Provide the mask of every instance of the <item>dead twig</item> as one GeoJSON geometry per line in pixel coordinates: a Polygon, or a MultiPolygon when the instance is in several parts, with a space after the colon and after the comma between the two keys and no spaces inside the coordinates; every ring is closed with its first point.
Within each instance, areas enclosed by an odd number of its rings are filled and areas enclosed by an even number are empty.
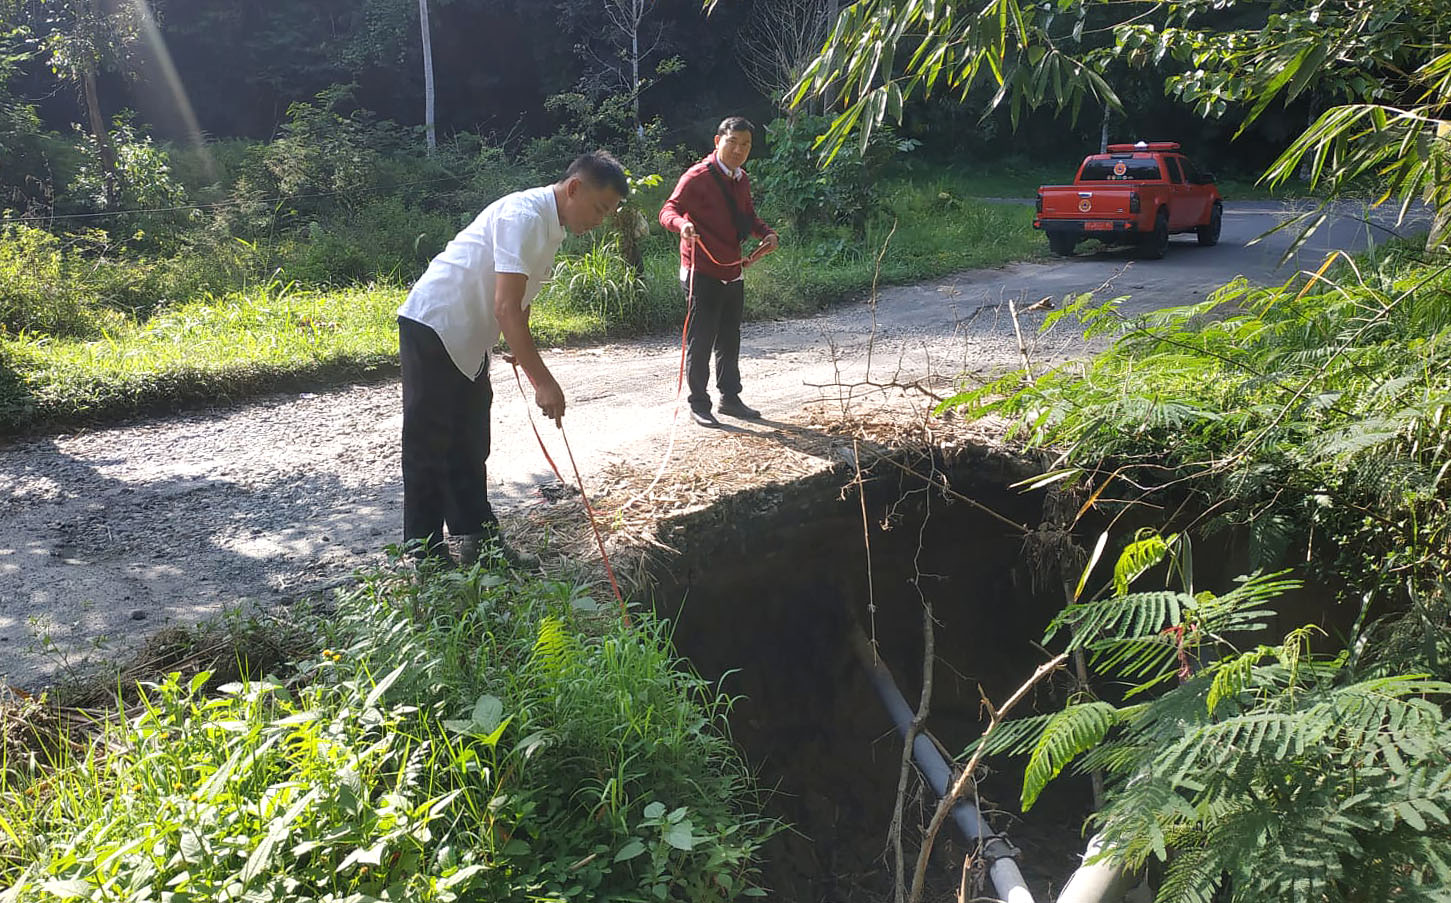
{"type": "MultiPolygon", "coordinates": [[[[881,391],[899,390],[905,392],[917,392],[938,403],[946,400],[944,396],[930,390],[924,385],[933,381],[936,377],[930,375],[908,382],[891,381],[883,382],[866,379],[850,383],[845,383],[838,380],[831,383],[820,384],[807,382],[802,383],[811,388],[824,389],[828,388],[854,390],[860,388],[881,391]]],[[[851,392],[848,397],[855,397],[855,393],[851,392]]]]}
{"type": "Polygon", "coordinates": [[[1016,338],[1024,375],[1027,382],[1033,382],[1032,365],[1022,333],[1016,305],[1013,299],[1008,299],[1007,305],[1016,338]]]}
{"type": "Polygon", "coordinates": [[[958,492],[945,483],[938,483],[933,479],[922,475],[889,457],[883,456],[881,460],[896,467],[904,472],[924,480],[946,494],[977,509],[1021,533],[1026,534],[1032,532],[1026,525],[1020,524],[995,511],[987,506],[958,492]]]}

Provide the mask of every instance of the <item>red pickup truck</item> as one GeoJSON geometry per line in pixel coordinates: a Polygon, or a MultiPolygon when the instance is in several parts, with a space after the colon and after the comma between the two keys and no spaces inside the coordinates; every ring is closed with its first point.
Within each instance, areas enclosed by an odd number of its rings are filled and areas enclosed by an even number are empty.
{"type": "Polygon", "coordinates": [[[1171,234],[1195,231],[1200,245],[1211,246],[1219,241],[1224,204],[1210,174],[1198,170],[1180,151],[1178,142],[1143,142],[1108,145],[1108,153],[1086,156],[1072,185],[1039,187],[1033,228],[1045,231],[1052,251],[1059,256],[1070,256],[1079,242],[1091,237],[1110,244],[1137,244],[1144,256],[1154,259],[1164,257],[1171,234]]]}

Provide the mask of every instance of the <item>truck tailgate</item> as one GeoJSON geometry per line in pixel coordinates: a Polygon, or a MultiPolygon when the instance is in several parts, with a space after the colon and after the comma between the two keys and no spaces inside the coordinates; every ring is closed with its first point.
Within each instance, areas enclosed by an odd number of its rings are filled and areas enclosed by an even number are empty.
{"type": "Polygon", "coordinates": [[[1135,190],[1119,186],[1108,187],[1046,186],[1040,190],[1042,197],[1041,219],[1068,219],[1081,220],[1099,218],[1122,218],[1135,215],[1130,211],[1130,199],[1135,190]]]}

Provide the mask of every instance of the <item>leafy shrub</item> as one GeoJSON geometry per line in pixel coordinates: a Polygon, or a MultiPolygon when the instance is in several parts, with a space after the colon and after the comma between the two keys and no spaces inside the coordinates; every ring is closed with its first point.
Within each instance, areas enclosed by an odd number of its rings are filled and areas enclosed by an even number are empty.
{"type": "Polygon", "coordinates": [[[420,274],[428,262],[457,232],[452,215],[440,213],[428,213],[396,197],[386,197],[359,204],[355,209],[310,221],[302,235],[279,250],[278,262],[285,276],[312,285],[341,285],[383,278],[410,282],[420,274]]]}
{"type": "MultiPolygon", "coordinates": [[[[14,224],[0,227],[0,324],[10,331],[68,335],[86,335],[94,332],[99,311],[99,297],[75,248],[75,242],[87,240],[82,238],[68,242],[43,230],[14,224]]],[[[90,242],[104,241],[104,233],[92,233],[90,242]]]]}
{"type": "MultiPolygon", "coordinates": [[[[1216,512],[1209,526],[1245,528],[1256,567],[1275,568],[1304,560],[1345,590],[1345,600],[1392,615],[1416,611],[1418,600],[1435,597],[1451,562],[1451,511],[1445,487],[1451,459],[1451,275],[1444,262],[1394,250],[1328,270],[1316,281],[1256,289],[1239,279],[1203,303],[1131,319],[1118,314],[1119,299],[1103,302],[1084,295],[1045,321],[1074,316],[1094,335],[1117,335],[1113,346],[1088,364],[1067,363],[1026,386],[1017,373],[949,400],[978,412],[997,410],[1013,416],[1016,430],[1032,444],[1065,450],[1067,464],[1092,474],[1104,460],[1122,463],[1100,476],[1133,483],[1132,498],[1173,481],[1216,512]]],[[[1445,625],[1416,615],[1426,650],[1435,649],[1445,625]]],[[[1446,658],[1415,658],[1440,676],[1451,676],[1446,658]]]]}
{"type": "Polygon", "coordinates": [[[483,143],[472,136],[458,136],[452,149],[459,157],[460,167],[467,175],[466,184],[453,196],[442,199],[461,220],[460,226],[472,220],[477,213],[494,201],[510,193],[553,181],[559,174],[537,180],[528,168],[513,161],[500,147],[483,143]]]}
{"type": "Polygon", "coordinates": [[[0,879],[13,885],[3,899],[16,902],[105,893],[157,897],[164,893],[209,900],[251,896],[281,903],[315,899],[728,901],[754,892],[752,855],[773,826],[753,814],[749,777],[719,727],[727,704],[671,657],[664,626],[645,616],[634,629],[589,614],[594,604],[575,587],[552,583],[510,584],[502,575],[474,570],[425,584],[380,573],[338,600],[337,611],[319,625],[321,650],[285,682],[265,678],[208,690],[206,673],[185,680],[176,673],[147,689],[137,718],[111,717],[94,744],[60,744],[51,762],[18,763],[0,777],[0,879]]]}
{"type": "Polygon", "coordinates": [[[630,98],[622,94],[594,98],[581,93],[560,93],[546,98],[545,107],[558,120],[554,134],[529,141],[520,155],[520,162],[532,171],[537,179],[547,182],[555,181],[576,156],[599,148],[608,148],[631,173],[642,175],[677,171],[685,155],[665,145],[666,127],[658,117],[643,123],[636,130],[630,98]]]}
{"type": "MultiPolygon", "coordinates": [[[[114,153],[117,184],[116,212],[100,221],[116,242],[125,241],[140,251],[176,247],[178,235],[202,220],[197,212],[185,209],[187,198],[185,189],[172,175],[168,152],[134,127],[132,113],[125,111],[115,117],[109,134],[114,153]]],[[[84,200],[87,209],[100,211],[105,209],[105,189],[99,150],[77,127],[77,145],[85,151],[74,178],[67,190],[68,194],[84,200]]]]}
{"type": "Polygon", "coordinates": [[[287,229],[395,188],[386,161],[389,156],[413,149],[407,132],[389,121],[379,122],[371,112],[354,108],[351,85],[336,85],[319,94],[316,103],[296,103],[291,105],[279,139],[252,147],[242,165],[234,188],[235,208],[228,209],[229,226],[235,234],[252,235],[280,226],[287,229]]]}
{"type": "Polygon", "coordinates": [[[199,204],[219,204],[228,200],[240,172],[247,160],[250,150],[257,142],[245,139],[208,140],[199,145],[170,143],[165,146],[172,177],[182,186],[190,203],[199,204]]]}
{"type": "Polygon", "coordinates": [[[71,145],[45,130],[34,106],[20,101],[11,95],[5,85],[15,61],[0,47],[0,210],[14,210],[24,215],[44,213],[53,205],[55,190],[54,178],[58,173],[63,180],[68,179],[78,162],[78,153],[71,145]]]}
{"type": "Polygon", "coordinates": [[[243,282],[257,267],[256,249],[237,241],[186,243],[169,256],[135,256],[100,229],[61,235],[21,225],[9,225],[0,230],[0,323],[13,332],[23,331],[56,336],[86,337],[117,329],[122,314],[144,318],[154,310],[243,282]]]}
{"type": "MultiPolygon", "coordinates": [[[[1164,902],[1444,900],[1451,888],[1451,724],[1445,717],[1451,684],[1412,673],[1376,673],[1354,654],[1319,655],[1310,650],[1313,626],[1292,631],[1275,645],[1240,645],[1264,629],[1277,596],[1296,585],[1276,575],[1253,577],[1223,595],[1197,590],[1187,581],[1180,591],[1128,592],[1131,581],[1166,557],[1184,553],[1182,540],[1142,536],[1121,556],[1111,591],[1101,599],[1069,605],[1051,624],[1045,642],[1069,634],[1066,649],[1086,652],[1107,681],[1122,682],[1128,699],[1156,687],[1165,691],[1124,705],[1082,695],[1057,713],[1012,722],[987,742],[992,749],[1029,754],[1022,791],[1025,809],[1069,765],[1082,774],[1102,769],[1108,781],[1104,807],[1092,817],[1114,860],[1135,870],[1154,857],[1168,864],[1156,898],[1164,902]]],[[[1362,637],[1350,637],[1349,650],[1362,648],[1362,637]]]]}
{"type": "Polygon", "coordinates": [[[897,142],[888,131],[877,130],[864,155],[856,142],[844,148],[828,163],[815,145],[816,137],[825,132],[830,123],[825,117],[802,115],[789,119],[777,119],[767,125],[764,137],[770,148],[769,156],[757,157],[751,167],[754,188],[759,197],[758,203],[774,217],[784,219],[800,230],[831,223],[849,225],[859,234],[875,204],[874,180],[880,165],[895,151],[915,146],[915,142],[897,142]]]}

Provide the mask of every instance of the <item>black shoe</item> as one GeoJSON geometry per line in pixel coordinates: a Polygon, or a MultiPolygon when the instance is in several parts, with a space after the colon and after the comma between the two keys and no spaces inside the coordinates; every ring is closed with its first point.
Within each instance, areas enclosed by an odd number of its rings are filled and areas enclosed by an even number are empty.
{"type": "Polygon", "coordinates": [[[719,427],[720,423],[712,413],[708,410],[701,410],[691,409],[691,416],[695,423],[703,427],[719,427]]]}
{"type": "Polygon", "coordinates": [[[725,396],[717,406],[719,412],[726,415],[744,419],[756,420],[761,418],[760,412],[745,405],[738,396],[725,396]]]}
{"type": "Polygon", "coordinates": [[[411,540],[406,543],[407,558],[418,571],[433,573],[457,567],[457,562],[451,553],[447,543],[439,541],[427,542],[420,540],[411,540]]]}
{"type": "Polygon", "coordinates": [[[487,564],[500,559],[509,566],[517,570],[533,571],[539,569],[540,561],[537,556],[516,549],[496,533],[486,532],[467,535],[460,538],[459,562],[462,567],[469,568],[480,562],[487,564]]]}
{"type": "Polygon", "coordinates": [[[537,555],[519,549],[500,539],[498,543],[499,555],[507,564],[515,570],[532,572],[540,570],[541,560],[537,555]]]}

